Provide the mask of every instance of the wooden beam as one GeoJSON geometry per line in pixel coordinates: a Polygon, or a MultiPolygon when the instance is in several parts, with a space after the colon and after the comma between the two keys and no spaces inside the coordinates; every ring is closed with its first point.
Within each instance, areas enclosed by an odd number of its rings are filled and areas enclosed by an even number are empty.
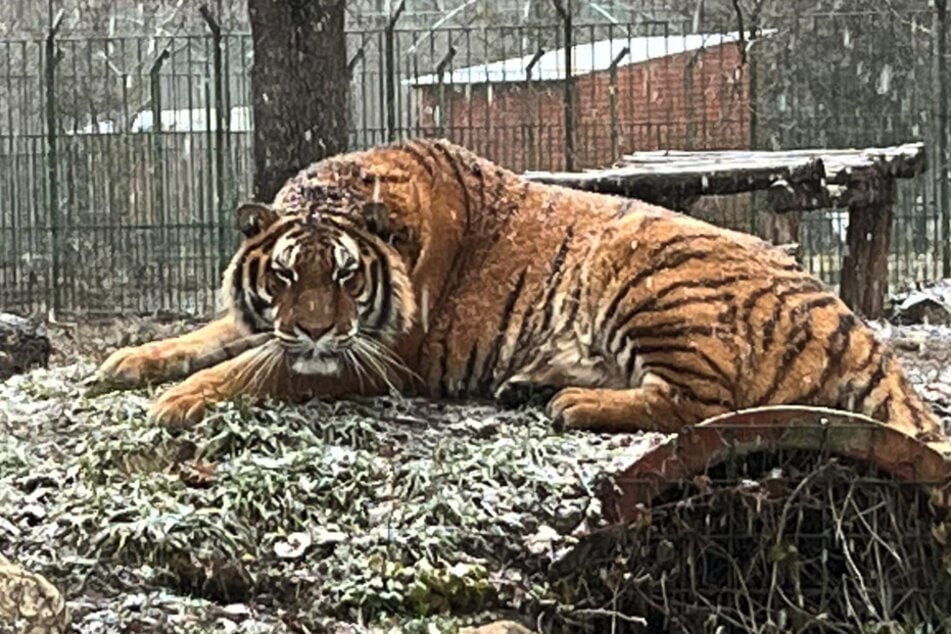
{"type": "Polygon", "coordinates": [[[526,172],[523,177],[534,181],[565,186],[578,189],[625,196],[668,206],[683,207],[683,201],[705,195],[732,194],[765,189],[778,180],[794,183],[810,182],[819,183],[825,173],[821,160],[809,157],[791,158],[775,157],[769,161],[752,160],[748,161],[716,162],[701,157],[693,160],[663,161],[652,163],[634,164],[602,170],[579,172],[526,172]]]}

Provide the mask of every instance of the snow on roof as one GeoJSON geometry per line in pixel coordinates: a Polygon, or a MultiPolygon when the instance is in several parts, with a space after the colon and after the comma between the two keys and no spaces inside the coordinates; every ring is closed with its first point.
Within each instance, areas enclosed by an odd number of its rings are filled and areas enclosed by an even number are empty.
{"type": "MultiPolygon", "coordinates": [[[[217,126],[216,109],[197,108],[164,110],[159,113],[163,132],[203,132],[215,130],[217,126]]],[[[229,130],[233,132],[252,130],[251,117],[251,109],[246,106],[235,106],[230,109],[229,130]]],[[[135,116],[130,127],[132,132],[148,132],[154,129],[153,114],[151,110],[142,110],[135,116]]]]}
{"type": "MultiPolygon", "coordinates": [[[[619,63],[619,67],[738,41],[738,31],[724,33],[648,36],[617,38],[572,46],[573,76],[608,70],[613,60],[627,47],[630,51],[619,63]]],[[[442,75],[445,84],[467,84],[521,82],[526,81],[526,69],[534,54],[457,69],[442,75]]],[[[565,48],[545,52],[532,68],[531,79],[540,81],[563,80],[565,76],[564,62],[565,48]]],[[[406,85],[433,85],[439,83],[439,75],[434,73],[402,81],[406,85]]],[[[763,30],[762,36],[771,35],[776,30],[763,30]]]]}

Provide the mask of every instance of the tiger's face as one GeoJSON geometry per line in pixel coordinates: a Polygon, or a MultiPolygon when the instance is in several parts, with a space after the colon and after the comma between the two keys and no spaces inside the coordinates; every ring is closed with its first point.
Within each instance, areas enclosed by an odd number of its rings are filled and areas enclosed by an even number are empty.
{"type": "Polygon", "coordinates": [[[377,374],[388,355],[387,348],[397,336],[409,329],[415,310],[410,284],[398,254],[379,238],[339,216],[308,214],[282,216],[264,205],[249,204],[239,209],[239,225],[246,237],[226,274],[225,288],[230,290],[230,306],[253,331],[272,330],[292,370],[307,375],[337,375],[346,365],[377,374]]]}

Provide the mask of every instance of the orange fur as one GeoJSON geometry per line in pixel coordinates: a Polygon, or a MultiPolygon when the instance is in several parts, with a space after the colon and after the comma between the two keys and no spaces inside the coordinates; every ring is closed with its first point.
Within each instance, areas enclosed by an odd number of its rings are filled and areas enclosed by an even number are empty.
{"type": "Polygon", "coordinates": [[[403,392],[439,397],[483,396],[518,402],[524,389],[544,388],[556,394],[548,404],[553,418],[568,427],[604,431],[658,430],[671,432],[725,411],[767,404],[813,404],[862,412],[914,436],[932,436],[941,425],[912,389],[888,351],[844,304],[799,267],[792,257],[758,239],[641,202],[527,182],[515,174],[446,141],[417,140],[329,158],[306,169],[287,183],[270,206],[244,207],[238,220],[250,233],[227,273],[224,288],[230,314],[195,334],[117,352],[100,368],[100,375],[134,384],[192,376],[163,394],[151,409],[154,419],[175,424],[200,419],[208,402],[241,396],[295,400],[378,394],[396,385],[403,392]],[[357,294],[379,280],[380,267],[387,269],[392,315],[381,308],[379,338],[399,361],[377,359],[374,373],[357,363],[341,365],[331,376],[296,373],[275,341],[241,351],[247,332],[283,328],[288,346],[307,346],[328,330],[343,350],[357,321],[357,294]],[[339,236],[323,233],[337,224],[379,262],[336,281],[346,255],[339,236]],[[297,236],[286,259],[293,259],[295,281],[281,282],[274,269],[280,236],[297,236]],[[246,288],[260,289],[261,299],[249,299],[246,288]]]}

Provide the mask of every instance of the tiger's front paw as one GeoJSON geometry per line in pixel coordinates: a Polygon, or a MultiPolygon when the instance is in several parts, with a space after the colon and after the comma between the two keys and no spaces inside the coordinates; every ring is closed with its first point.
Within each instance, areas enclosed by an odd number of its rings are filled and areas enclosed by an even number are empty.
{"type": "Polygon", "coordinates": [[[182,428],[191,426],[201,421],[209,406],[221,400],[215,393],[206,386],[196,382],[192,384],[186,382],[171,388],[162,394],[153,404],[148,413],[148,419],[150,423],[172,428],[182,428]]]}
{"type": "Polygon", "coordinates": [[[598,427],[600,422],[604,415],[604,400],[598,390],[584,388],[568,387],[559,391],[548,403],[548,411],[556,430],[573,429],[590,429],[598,427]]]}
{"type": "Polygon", "coordinates": [[[160,383],[177,377],[187,373],[188,364],[186,359],[170,350],[159,341],[138,346],[121,348],[115,351],[101,364],[92,377],[92,383],[102,389],[120,389],[160,383]]]}
{"type": "Polygon", "coordinates": [[[503,408],[514,409],[528,405],[542,406],[552,398],[558,391],[557,387],[535,383],[525,380],[508,380],[495,391],[494,398],[503,408]]]}

